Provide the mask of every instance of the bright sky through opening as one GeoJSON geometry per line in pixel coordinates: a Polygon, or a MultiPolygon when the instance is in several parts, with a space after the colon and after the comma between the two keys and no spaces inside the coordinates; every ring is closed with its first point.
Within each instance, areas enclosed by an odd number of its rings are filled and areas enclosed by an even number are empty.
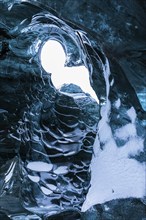
{"type": "Polygon", "coordinates": [[[71,84],[71,83],[79,86],[85,93],[89,93],[92,98],[94,98],[99,104],[99,101],[94,90],[92,88],[90,84],[89,78],[89,74],[88,70],[85,66],[65,67],[64,64],[65,66],[66,57],[65,52],[62,46],[58,41],[53,40],[49,40],[43,45],[40,56],[42,66],[46,72],[53,74],[51,76],[52,82],[56,89],[58,89],[64,84],[71,84]]]}

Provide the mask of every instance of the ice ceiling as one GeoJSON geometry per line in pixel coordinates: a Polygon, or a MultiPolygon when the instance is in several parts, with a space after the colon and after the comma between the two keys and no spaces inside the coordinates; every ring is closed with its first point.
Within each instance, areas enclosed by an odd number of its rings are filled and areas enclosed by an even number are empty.
{"type": "Polygon", "coordinates": [[[145,29],[142,24],[146,17],[143,11],[146,7],[144,2],[120,3],[116,1],[103,2],[95,1],[56,1],[32,1],[0,1],[0,121],[0,165],[0,218],[18,220],[16,219],[75,220],[99,220],[103,219],[108,220],[123,219],[130,220],[139,220],[146,217],[145,207],[146,187],[146,175],[145,133],[146,129],[145,82],[145,29]]]}

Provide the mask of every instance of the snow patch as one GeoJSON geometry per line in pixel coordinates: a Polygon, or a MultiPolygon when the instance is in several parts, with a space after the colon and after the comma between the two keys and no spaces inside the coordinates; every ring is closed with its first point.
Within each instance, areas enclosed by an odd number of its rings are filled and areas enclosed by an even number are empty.
{"type": "Polygon", "coordinates": [[[35,183],[39,182],[40,178],[41,177],[28,175],[28,178],[34,182],[37,182],[35,183]]]}
{"type": "Polygon", "coordinates": [[[115,133],[115,137],[125,140],[126,140],[130,137],[135,137],[137,134],[136,129],[134,124],[130,123],[129,124],[125,124],[127,125],[120,127],[122,128],[117,129],[115,133]]]}
{"type": "Polygon", "coordinates": [[[118,98],[115,102],[114,104],[117,109],[119,109],[119,108],[121,105],[121,100],[118,98]]]}
{"type": "Polygon", "coordinates": [[[132,106],[128,111],[127,109],[127,114],[130,118],[132,123],[135,123],[136,117],[136,112],[134,108],[132,106]]]}
{"type": "Polygon", "coordinates": [[[34,161],[36,162],[30,162],[27,164],[27,168],[34,171],[39,172],[48,172],[52,170],[53,166],[54,165],[43,162],[39,161],[34,161]]]}
{"type": "MultiPolygon", "coordinates": [[[[85,201],[82,207],[82,212],[84,212],[92,206],[96,204],[101,204],[115,199],[128,198],[132,197],[137,198],[143,198],[145,195],[145,174],[146,168],[145,163],[141,163],[135,159],[129,157],[132,155],[134,156],[144,149],[143,140],[136,135],[136,129],[132,123],[125,126],[118,130],[117,136],[121,138],[128,138],[127,142],[124,146],[119,148],[116,143],[112,135],[111,129],[107,122],[101,119],[103,121],[99,123],[99,134],[97,134],[96,139],[94,145],[94,152],[95,154],[92,159],[91,166],[91,186],[88,193],[85,201]],[[104,144],[104,148],[102,151],[100,148],[101,139],[104,144]],[[103,126],[100,128],[101,124],[103,126]]],[[[131,114],[132,110],[129,113],[134,123],[135,117],[135,113],[131,114]]]]}
{"type": "Polygon", "coordinates": [[[42,192],[46,195],[49,195],[53,192],[45,187],[41,186],[41,188],[42,192]]]}
{"type": "Polygon", "coordinates": [[[64,174],[68,173],[68,167],[64,166],[62,166],[58,167],[55,171],[52,171],[56,174],[64,174]]]}

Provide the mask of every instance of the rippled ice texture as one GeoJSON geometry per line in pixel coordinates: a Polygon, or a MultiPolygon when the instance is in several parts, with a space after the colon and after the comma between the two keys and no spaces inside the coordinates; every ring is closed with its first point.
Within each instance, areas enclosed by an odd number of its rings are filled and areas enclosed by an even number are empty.
{"type": "Polygon", "coordinates": [[[117,199],[133,197],[140,198],[144,203],[145,191],[145,157],[144,148],[145,128],[144,111],[141,111],[141,107],[136,95],[128,80],[115,61],[109,63],[101,48],[99,47],[95,38],[80,29],[74,24],[65,22],[42,8],[27,3],[15,4],[10,4],[9,10],[2,4],[0,29],[2,34],[0,39],[1,47],[1,61],[0,72],[2,80],[1,93],[7,95],[1,95],[1,104],[0,115],[2,119],[1,134],[1,145],[0,152],[2,158],[8,157],[8,161],[2,166],[0,183],[1,191],[1,204],[12,217],[16,213],[24,212],[37,214],[45,218],[56,213],[61,215],[63,211],[79,220],[80,210],[85,211],[95,204],[100,204],[117,199]],[[41,50],[45,42],[50,39],[59,41],[66,53],[66,68],[84,66],[88,69],[90,82],[99,100],[99,105],[77,85],[65,85],[57,91],[51,80],[51,73],[46,72],[42,66],[40,58],[41,50]],[[14,198],[20,209],[15,211],[5,205],[5,198],[14,198]],[[126,85],[127,90],[122,89],[126,85]]]}

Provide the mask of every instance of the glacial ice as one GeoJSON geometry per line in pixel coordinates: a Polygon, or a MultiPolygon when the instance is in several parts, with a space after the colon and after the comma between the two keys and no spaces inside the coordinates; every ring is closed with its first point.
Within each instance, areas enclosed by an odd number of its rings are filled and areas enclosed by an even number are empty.
{"type": "MultiPolygon", "coordinates": [[[[145,179],[146,168],[145,159],[145,89],[138,93],[127,78],[116,59],[111,58],[107,49],[108,59],[96,39],[88,29],[84,31],[75,24],[57,17],[53,11],[43,10],[39,4],[33,4],[28,1],[18,1],[14,4],[0,3],[1,7],[0,38],[0,57],[1,61],[0,70],[1,83],[0,90],[0,123],[0,156],[1,160],[0,177],[0,207],[4,207],[0,210],[13,220],[18,218],[39,219],[59,218],[63,216],[78,220],[82,214],[93,211],[95,215],[99,206],[104,207],[106,212],[110,211],[109,205],[123,199],[139,199],[144,205],[146,196],[145,179]],[[14,204],[14,208],[8,204],[14,204]],[[52,67],[48,61],[51,60],[52,67]]],[[[125,66],[129,65],[126,60],[125,66]]]]}

